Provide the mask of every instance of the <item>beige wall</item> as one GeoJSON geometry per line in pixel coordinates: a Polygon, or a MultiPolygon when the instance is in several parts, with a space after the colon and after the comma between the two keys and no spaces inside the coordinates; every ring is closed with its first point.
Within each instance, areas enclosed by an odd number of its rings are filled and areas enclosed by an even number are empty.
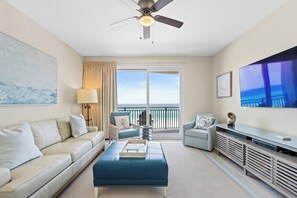
{"type": "Polygon", "coordinates": [[[58,117],[72,113],[77,113],[81,112],[81,105],[76,105],[76,89],[81,87],[82,83],[82,57],[76,52],[61,41],[49,33],[40,26],[21,13],[5,1],[1,0],[0,3],[0,31],[13,37],[50,55],[57,58],[58,68],[58,104],[45,106],[39,105],[5,106],[0,106],[0,127],[25,121],[32,121],[58,117]]]}
{"type": "Polygon", "coordinates": [[[181,66],[183,74],[182,91],[183,91],[182,106],[184,110],[183,113],[183,122],[187,122],[191,121],[198,112],[211,112],[212,108],[212,100],[211,102],[212,94],[212,82],[211,78],[212,72],[212,63],[210,57],[149,57],[129,57],[131,58],[123,57],[84,57],[84,61],[117,61],[121,65],[146,65],[177,66],[181,66]]]}
{"type": "Polygon", "coordinates": [[[237,116],[237,123],[253,126],[259,128],[293,135],[297,135],[297,109],[289,108],[290,109],[278,108],[244,108],[240,107],[239,78],[239,68],[246,65],[297,45],[297,27],[296,23],[297,19],[297,11],[296,13],[297,4],[297,0],[288,0],[283,6],[251,29],[216,55],[213,59],[213,105],[213,110],[219,117],[221,122],[226,122],[226,116],[227,112],[234,112],[237,116]],[[216,94],[215,80],[217,75],[224,73],[232,70],[233,74],[233,96],[229,98],[217,99],[216,94]]]}

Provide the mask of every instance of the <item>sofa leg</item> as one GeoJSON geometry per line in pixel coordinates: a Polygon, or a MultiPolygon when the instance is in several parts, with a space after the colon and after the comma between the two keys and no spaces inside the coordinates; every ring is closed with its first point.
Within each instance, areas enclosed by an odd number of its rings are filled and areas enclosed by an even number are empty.
{"type": "Polygon", "coordinates": [[[94,194],[95,198],[99,197],[99,187],[95,187],[94,190],[94,194]]]}
{"type": "Polygon", "coordinates": [[[165,188],[164,186],[163,191],[164,198],[167,198],[168,192],[168,190],[166,186],[165,188]]]}

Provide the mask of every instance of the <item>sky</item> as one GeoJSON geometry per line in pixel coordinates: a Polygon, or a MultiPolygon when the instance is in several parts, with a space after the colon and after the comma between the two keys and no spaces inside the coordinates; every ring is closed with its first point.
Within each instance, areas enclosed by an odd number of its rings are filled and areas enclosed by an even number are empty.
{"type": "MultiPolygon", "coordinates": [[[[146,104],[146,75],[147,75],[145,71],[117,71],[117,80],[118,100],[118,104],[146,104]]],[[[180,83],[179,78],[179,74],[149,73],[150,83],[150,104],[179,104],[179,85],[180,83]]]]}

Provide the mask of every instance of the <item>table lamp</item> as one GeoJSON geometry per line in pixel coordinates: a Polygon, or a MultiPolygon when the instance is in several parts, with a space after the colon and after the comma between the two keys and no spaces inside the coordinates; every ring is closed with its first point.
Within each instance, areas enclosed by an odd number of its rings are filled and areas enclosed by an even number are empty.
{"type": "Polygon", "coordinates": [[[86,109],[87,109],[87,118],[86,120],[87,122],[88,127],[91,120],[89,112],[91,107],[89,104],[94,103],[98,103],[97,90],[95,89],[79,89],[77,92],[77,103],[82,104],[87,104],[83,107],[86,109]]]}

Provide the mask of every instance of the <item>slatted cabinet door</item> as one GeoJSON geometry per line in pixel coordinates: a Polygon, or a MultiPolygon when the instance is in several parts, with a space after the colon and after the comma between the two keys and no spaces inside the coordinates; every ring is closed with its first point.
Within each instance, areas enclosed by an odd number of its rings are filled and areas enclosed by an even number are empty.
{"type": "Polygon", "coordinates": [[[278,188],[286,194],[291,197],[297,197],[297,164],[286,160],[280,159],[278,159],[278,158],[274,160],[274,168],[273,181],[273,185],[277,187],[275,188],[278,188]]]}
{"type": "Polygon", "coordinates": [[[238,164],[242,165],[246,164],[244,162],[244,155],[245,151],[244,147],[245,147],[243,143],[241,142],[236,141],[231,139],[228,139],[228,153],[232,159],[238,163],[238,164]]]}
{"type": "Polygon", "coordinates": [[[236,139],[236,137],[230,137],[229,133],[227,136],[224,134],[220,132],[216,132],[215,147],[215,149],[222,153],[237,163],[242,166],[244,166],[245,162],[245,146],[243,142],[236,139]]]}
{"type": "Polygon", "coordinates": [[[258,149],[255,147],[250,145],[246,145],[246,169],[268,183],[272,183],[273,160],[272,156],[262,150],[258,149]]]}
{"type": "Polygon", "coordinates": [[[227,144],[227,138],[222,135],[219,133],[217,133],[216,136],[215,146],[216,150],[219,150],[217,151],[224,153],[222,154],[227,154],[228,149],[227,144]]]}

